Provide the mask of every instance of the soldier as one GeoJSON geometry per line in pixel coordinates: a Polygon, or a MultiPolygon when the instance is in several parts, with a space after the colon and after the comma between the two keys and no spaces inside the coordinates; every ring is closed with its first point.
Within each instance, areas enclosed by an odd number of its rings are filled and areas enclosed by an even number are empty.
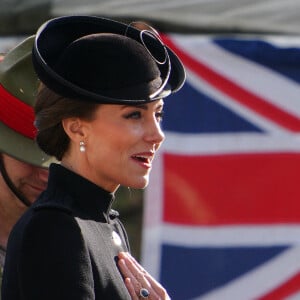
{"type": "Polygon", "coordinates": [[[50,158],[41,151],[34,142],[35,135],[33,105],[37,87],[38,81],[33,69],[31,59],[31,51],[33,44],[34,37],[29,37],[7,53],[4,57],[0,57],[0,286],[8,237],[13,226],[19,218],[25,211],[36,199],[45,188],[48,180],[48,172],[47,168],[50,162],[50,158]]]}

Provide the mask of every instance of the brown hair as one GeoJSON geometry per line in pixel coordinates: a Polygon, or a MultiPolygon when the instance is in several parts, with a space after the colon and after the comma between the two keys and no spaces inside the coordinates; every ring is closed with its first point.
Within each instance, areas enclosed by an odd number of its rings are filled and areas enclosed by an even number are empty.
{"type": "Polygon", "coordinates": [[[35,125],[37,129],[37,133],[36,140],[39,147],[47,154],[53,156],[60,161],[68,149],[70,141],[62,126],[62,120],[71,117],[78,117],[87,120],[92,120],[94,117],[94,113],[96,109],[100,104],[68,98],[65,98],[57,94],[42,84],[39,89],[36,100],[35,107],[35,125]]]}

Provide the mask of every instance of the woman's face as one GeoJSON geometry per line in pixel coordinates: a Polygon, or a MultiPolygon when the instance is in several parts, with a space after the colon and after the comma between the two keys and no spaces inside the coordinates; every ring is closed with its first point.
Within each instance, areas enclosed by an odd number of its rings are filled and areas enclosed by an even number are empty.
{"type": "Polygon", "coordinates": [[[160,122],[162,117],[163,103],[161,100],[137,106],[129,106],[104,104],[99,106],[95,113],[95,119],[86,123],[87,132],[85,141],[86,151],[80,154],[85,156],[84,171],[83,175],[96,184],[109,191],[114,191],[120,185],[136,188],[143,188],[148,184],[149,176],[154,156],[164,139],[164,135],[161,129],[160,122]]]}

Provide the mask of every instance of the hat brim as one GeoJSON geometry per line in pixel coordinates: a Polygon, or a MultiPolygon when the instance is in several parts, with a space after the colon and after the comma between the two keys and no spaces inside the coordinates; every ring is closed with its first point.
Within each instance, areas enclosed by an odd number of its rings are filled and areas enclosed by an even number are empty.
{"type": "Polygon", "coordinates": [[[40,150],[35,141],[20,134],[19,134],[2,123],[0,121],[0,152],[4,153],[16,159],[38,167],[48,168],[51,162],[54,162],[54,159],[49,157],[40,150]]]}
{"type": "MultiPolygon", "coordinates": [[[[42,25],[37,32],[33,48],[33,63],[36,71],[40,79],[44,84],[55,92],[63,96],[101,103],[131,104],[135,104],[152,101],[163,98],[179,90],[183,85],[186,77],[184,68],[181,62],[177,56],[171,49],[166,46],[165,47],[169,57],[169,72],[165,86],[154,97],[145,99],[121,99],[112,98],[84,89],[60,76],[54,69],[55,62],[64,49],[74,41],[84,36],[97,33],[109,33],[125,35],[141,43],[141,37],[140,39],[141,30],[126,24],[108,19],[99,17],[85,16],[67,16],[55,18],[42,25]]],[[[154,50],[161,51],[162,42],[150,34],[145,34],[142,41],[154,50]]],[[[166,73],[166,66],[162,64],[157,64],[162,74],[166,73]]]]}

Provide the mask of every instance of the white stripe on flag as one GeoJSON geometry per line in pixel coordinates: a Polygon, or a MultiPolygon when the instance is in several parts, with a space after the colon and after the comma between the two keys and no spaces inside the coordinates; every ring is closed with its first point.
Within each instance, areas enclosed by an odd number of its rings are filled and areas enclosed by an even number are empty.
{"type": "Polygon", "coordinates": [[[231,300],[235,299],[242,300],[252,300],[266,294],[279,286],[297,274],[300,270],[300,247],[294,247],[277,256],[251,271],[219,288],[215,289],[211,292],[192,300],[214,300],[218,299],[227,300],[231,300]]]}
{"type": "MultiPolygon", "coordinates": [[[[234,247],[238,246],[242,247],[247,246],[291,246],[300,245],[300,225],[288,225],[284,224],[280,225],[251,225],[203,226],[180,226],[164,224],[160,229],[161,243],[167,243],[165,244],[194,248],[207,246],[214,247],[234,247]]],[[[155,232],[150,229],[147,230],[147,235],[152,236],[159,231],[159,228],[155,228],[155,232]]]]}
{"type": "Polygon", "coordinates": [[[191,71],[187,71],[187,80],[194,88],[200,92],[205,94],[210,97],[215,101],[228,108],[248,121],[248,122],[253,123],[264,131],[277,132],[289,132],[289,130],[281,126],[274,121],[270,120],[270,119],[263,116],[264,115],[259,114],[238,102],[233,100],[232,98],[218,90],[214,86],[210,85],[199,77],[191,71]]]}

